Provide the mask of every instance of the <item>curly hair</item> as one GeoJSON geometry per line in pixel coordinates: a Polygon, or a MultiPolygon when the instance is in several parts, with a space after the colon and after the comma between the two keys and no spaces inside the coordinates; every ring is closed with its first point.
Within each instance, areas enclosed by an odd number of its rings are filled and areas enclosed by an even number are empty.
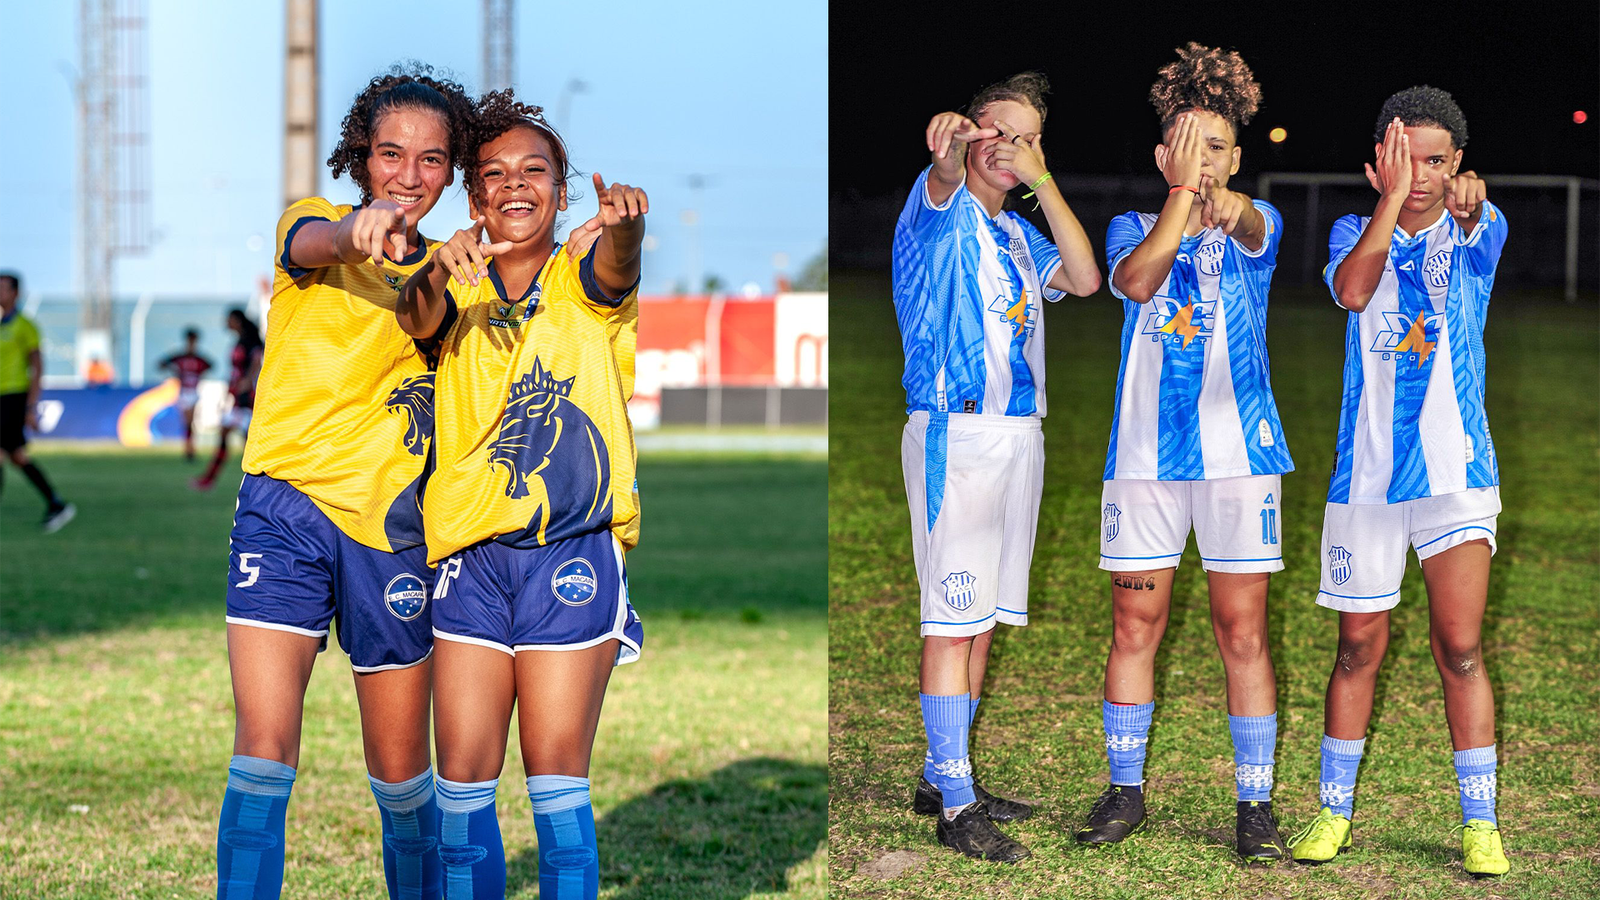
{"type": "Polygon", "coordinates": [[[1468,137],[1467,124],[1463,112],[1448,92],[1426,85],[1419,85],[1398,92],[1388,98],[1383,105],[1374,132],[1375,141],[1382,144],[1388,124],[1398,116],[1406,126],[1438,127],[1450,133],[1453,149],[1461,149],[1466,145],[1468,137]]]}
{"type": "Polygon", "coordinates": [[[1185,47],[1176,49],[1179,59],[1158,69],[1158,79],[1151,87],[1149,98],[1161,119],[1161,130],[1164,135],[1180,113],[1196,109],[1212,113],[1228,121],[1236,136],[1241,125],[1248,123],[1261,105],[1261,90],[1250,69],[1237,52],[1207,47],[1191,40],[1185,47]]]}
{"type": "Polygon", "coordinates": [[[484,146],[514,128],[526,127],[542,135],[548,142],[554,155],[552,164],[558,187],[568,187],[568,202],[579,196],[567,186],[575,170],[571,165],[568,150],[562,138],[544,118],[542,107],[518,102],[511,88],[488,92],[478,99],[463,145],[463,167],[468,193],[475,198],[481,197],[483,186],[477,162],[484,146]]]}
{"type": "Polygon", "coordinates": [[[990,104],[1002,101],[1012,101],[1030,106],[1038,112],[1042,126],[1047,112],[1044,96],[1050,89],[1047,77],[1040,72],[1026,71],[985,87],[976,93],[966,106],[964,113],[969,119],[976,120],[990,104]]]}
{"type": "Polygon", "coordinates": [[[360,188],[363,204],[371,201],[371,189],[366,162],[371,153],[371,144],[378,124],[383,115],[395,109],[426,109],[439,113],[444,119],[450,134],[449,152],[451,164],[458,167],[465,158],[464,141],[473,111],[472,99],[457,82],[433,75],[433,67],[416,61],[393,65],[387,73],[374,77],[356,98],[341,125],[341,139],[326,162],[336,179],[347,171],[360,188]]]}

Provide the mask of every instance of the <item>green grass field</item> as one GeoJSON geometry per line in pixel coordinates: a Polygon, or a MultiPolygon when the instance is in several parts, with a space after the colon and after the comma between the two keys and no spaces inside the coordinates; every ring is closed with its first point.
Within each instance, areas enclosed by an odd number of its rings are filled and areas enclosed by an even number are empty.
{"type": "MultiPolygon", "coordinates": [[[[234,722],[222,622],[227,539],[239,474],[204,496],[186,486],[193,468],[167,452],[72,451],[36,447],[36,457],[79,509],[78,519],[55,536],[38,533],[39,498],[13,469],[0,506],[0,898],[189,898],[215,895],[214,846],[234,722]]],[[[819,898],[826,895],[824,460],[814,457],[648,454],[639,465],[644,504],[643,544],[629,559],[630,584],[648,636],[642,661],[618,671],[609,688],[592,771],[604,898],[819,898]]],[[[335,643],[318,663],[308,694],[301,762],[288,819],[285,898],[375,898],[383,896],[379,822],[366,781],[349,666],[335,643]]],[[[498,801],[513,898],[537,896],[536,841],[513,734],[498,801]]]]}
{"type": "MultiPolygon", "coordinates": [[[[1600,896],[1600,729],[1597,725],[1597,599],[1600,595],[1600,473],[1597,469],[1597,315],[1593,295],[1576,305],[1500,288],[1487,324],[1488,405],[1505,485],[1483,643],[1498,707],[1499,811],[1513,870],[1499,881],[1473,882],[1460,870],[1459,812],[1439,680],[1429,653],[1421,577],[1413,561],[1404,586],[1358,790],[1353,851],[1322,867],[1245,867],[1232,853],[1234,797],[1222,669],[1211,632],[1203,576],[1191,546],[1178,571],[1170,625],[1157,661],[1157,704],[1147,766],[1150,827],[1122,845],[1096,851],[1077,848],[1071,835],[1107,779],[1100,716],[1103,667],[1110,636],[1109,578],[1097,569],[1100,487],[1117,369],[1121,305],[1106,293],[1051,305],[1047,314],[1050,415],[1045,422],[1047,462],[1026,629],[1001,629],[971,746],[985,786],[1038,802],[1034,818],[1006,830],[1032,848],[1034,856],[1016,867],[967,860],[937,845],[930,820],[910,814],[909,799],[925,746],[917,701],[918,607],[899,454],[903,418],[902,359],[886,276],[837,279],[832,295],[833,391],[830,472],[830,875],[834,898],[1442,898],[1587,898],[1600,896]]],[[[1344,317],[1321,290],[1275,290],[1269,332],[1274,387],[1297,471],[1283,478],[1285,572],[1272,579],[1269,644],[1277,669],[1280,729],[1275,804],[1286,834],[1315,815],[1323,693],[1337,638],[1336,614],[1315,606],[1321,521],[1339,405],[1344,317]]]]}

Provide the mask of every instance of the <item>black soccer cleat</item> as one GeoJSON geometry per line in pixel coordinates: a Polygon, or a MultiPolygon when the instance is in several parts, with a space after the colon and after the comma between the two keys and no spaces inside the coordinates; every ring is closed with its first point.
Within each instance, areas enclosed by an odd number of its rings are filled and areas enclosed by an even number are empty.
{"type": "Polygon", "coordinates": [[[1288,857],[1287,849],[1277,827],[1270,801],[1239,801],[1236,808],[1236,849],[1239,856],[1248,862],[1264,862],[1281,860],[1288,857]]]}
{"type": "MultiPolygon", "coordinates": [[[[989,819],[998,822],[1014,822],[1028,818],[1034,809],[1027,804],[993,795],[974,782],[973,789],[979,805],[983,806],[989,819]]],[[[914,796],[912,808],[913,812],[922,815],[934,815],[943,812],[942,793],[925,778],[920,776],[914,796]]]]}
{"type": "Polygon", "coordinates": [[[1003,834],[988,818],[981,804],[973,803],[964,808],[952,821],[941,815],[937,818],[936,837],[941,844],[972,858],[1010,863],[1015,863],[1032,855],[1026,847],[1003,834]]]}
{"type": "Polygon", "coordinates": [[[1145,821],[1145,805],[1142,789],[1134,786],[1110,785],[1094,802],[1085,825],[1078,830],[1075,837],[1080,844],[1097,845],[1120,842],[1142,826],[1145,821]]]}

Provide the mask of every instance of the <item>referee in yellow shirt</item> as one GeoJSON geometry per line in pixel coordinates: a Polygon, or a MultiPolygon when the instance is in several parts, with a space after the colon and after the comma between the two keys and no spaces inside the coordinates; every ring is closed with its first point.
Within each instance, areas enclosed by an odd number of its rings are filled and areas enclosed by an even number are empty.
{"type": "MultiPolygon", "coordinates": [[[[39,395],[41,364],[39,335],[36,326],[16,310],[20,287],[20,276],[13,272],[0,272],[0,450],[20,469],[46,499],[47,507],[43,521],[43,531],[53,533],[68,523],[76,513],[75,507],[61,499],[43,473],[31,460],[26,450],[25,426],[37,429],[35,410],[39,395]]],[[[3,484],[4,467],[0,464],[0,484],[3,484]]]]}

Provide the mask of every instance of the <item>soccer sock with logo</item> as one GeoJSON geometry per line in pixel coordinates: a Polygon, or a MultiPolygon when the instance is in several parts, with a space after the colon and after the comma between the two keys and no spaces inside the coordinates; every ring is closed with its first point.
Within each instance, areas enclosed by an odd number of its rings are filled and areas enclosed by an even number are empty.
{"type": "Polygon", "coordinates": [[[928,746],[933,759],[931,783],[941,792],[943,807],[948,811],[976,802],[968,750],[969,723],[972,711],[969,693],[958,695],[937,695],[919,694],[928,746]]]}
{"type": "Polygon", "coordinates": [[[1473,748],[1454,752],[1454,767],[1458,778],[1459,799],[1464,823],[1472,819],[1480,819],[1497,824],[1495,809],[1497,786],[1497,774],[1496,745],[1492,744],[1485,747],[1473,748]]]}
{"type": "Polygon", "coordinates": [[[1353,818],[1353,799],[1359,765],[1364,749],[1365,739],[1353,740],[1340,740],[1324,734],[1321,746],[1321,762],[1319,790],[1320,804],[1335,813],[1348,819],[1353,818]]]}
{"type": "Polygon", "coordinates": [[[438,850],[439,814],[435,795],[433,771],[429,769],[410,779],[397,783],[386,783],[368,775],[372,791],[380,810],[383,836],[383,857],[386,882],[391,900],[438,900],[442,895],[442,879],[438,850]]]}
{"type": "Polygon", "coordinates": [[[447,900],[499,900],[504,897],[506,885],[504,849],[494,803],[498,779],[471,783],[452,782],[441,777],[436,779],[437,806],[441,814],[439,856],[443,869],[444,895],[447,900]]]}
{"type": "Polygon", "coordinates": [[[276,900],[281,894],[285,853],[284,840],[286,810],[295,777],[295,769],[281,762],[236,754],[230,760],[229,775],[220,817],[217,850],[218,880],[218,900],[276,900]]]}
{"type": "Polygon", "coordinates": [[[1267,802],[1271,800],[1277,727],[1276,712],[1265,716],[1229,716],[1229,727],[1234,747],[1237,800],[1267,802]]]}
{"type": "Polygon", "coordinates": [[[525,779],[534,816],[539,854],[540,897],[544,900],[594,900],[598,895],[599,865],[589,778],[561,775],[534,775],[525,779]]]}
{"type": "Polygon", "coordinates": [[[1141,704],[1122,704],[1105,700],[1102,709],[1111,785],[1142,787],[1148,735],[1153,715],[1154,701],[1141,704]]]}
{"type": "MultiPolygon", "coordinates": [[[[933,757],[931,751],[925,751],[925,759],[923,777],[931,783],[934,777],[933,757]]],[[[975,718],[976,712],[981,701],[981,697],[970,697],[970,710],[968,718],[968,729],[969,737],[975,718]]]]}

